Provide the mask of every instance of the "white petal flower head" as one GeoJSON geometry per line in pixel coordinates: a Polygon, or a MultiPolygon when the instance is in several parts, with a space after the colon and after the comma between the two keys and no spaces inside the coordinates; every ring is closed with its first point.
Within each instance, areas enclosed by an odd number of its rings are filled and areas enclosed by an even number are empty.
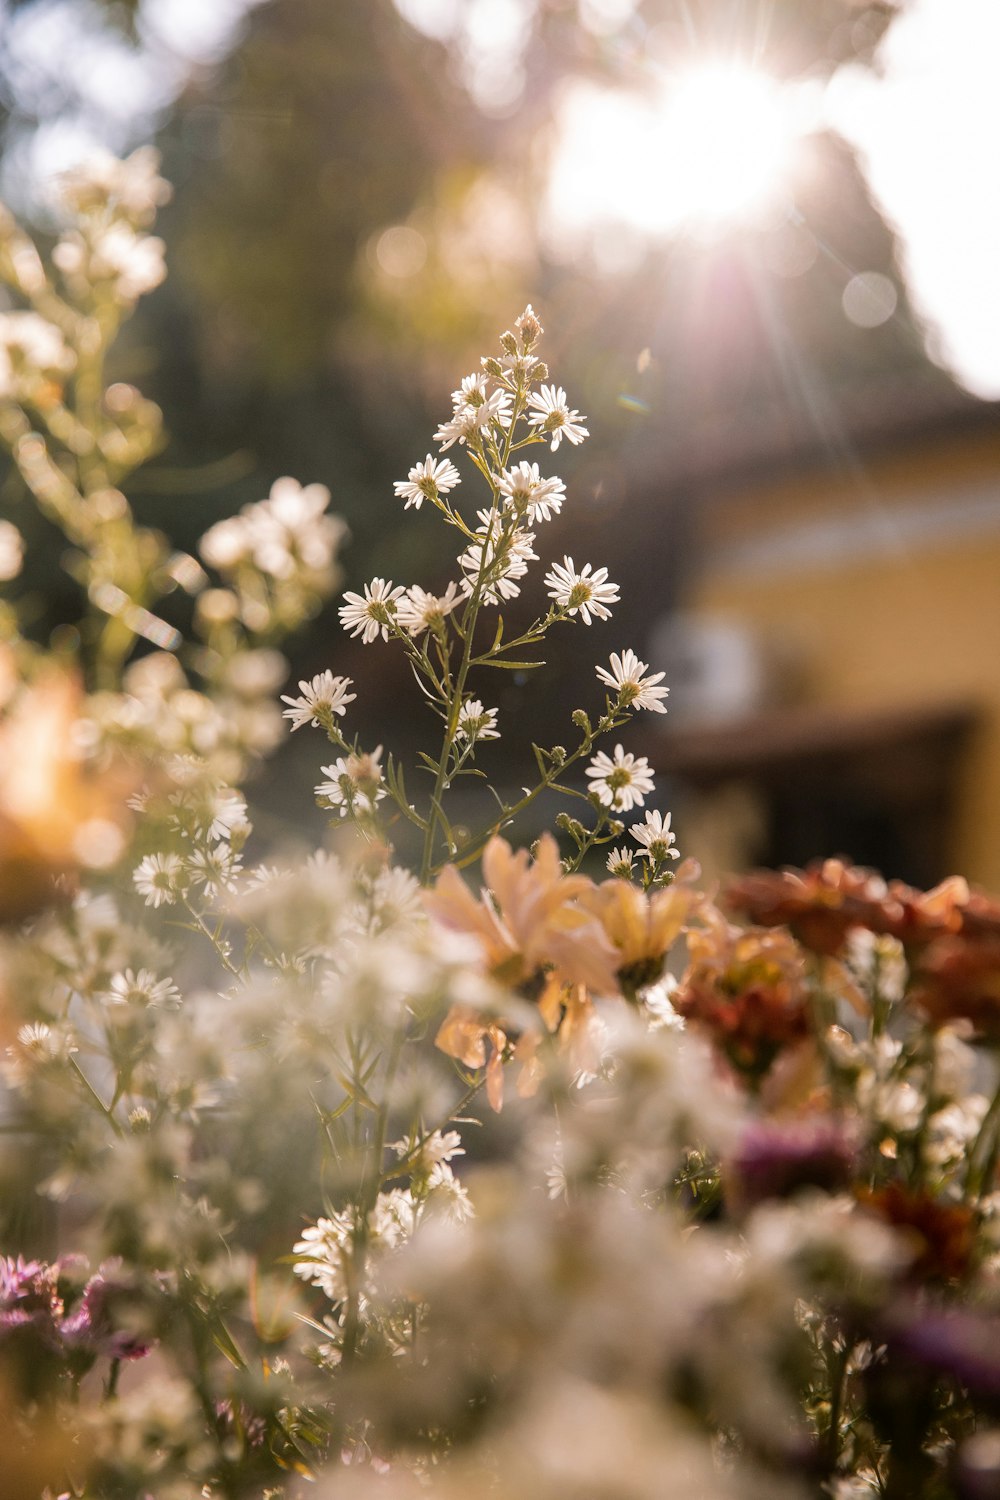
{"type": "Polygon", "coordinates": [[[24,547],[22,536],[16,527],[9,521],[0,520],[0,582],[7,582],[13,579],[20,573],[23,561],[24,547]]]}
{"type": "Polygon", "coordinates": [[[482,589],[481,599],[484,604],[497,604],[500,599],[512,599],[520,593],[520,586],[513,581],[525,575],[530,561],[538,560],[533,550],[534,533],[518,531],[504,539],[501,519],[487,510],[480,510],[478,514],[481,523],[477,531],[477,542],[470,545],[457,559],[464,575],[460,586],[464,595],[469,598],[481,573],[489,573],[489,583],[482,589]]]}
{"type": "Polygon", "coordinates": [[[633,875],[635,864],[635,856],[631,850],[623,847],[613,848],[606,861],[606,868],[612,876],[624,879],[630,879],[633,875]]]}
{"type": "Polygon", "coordinates": [[[180,1000],[180,992],[170,979],[157,980],[154,972],[141,967],[137,972],[127,968],[112,977],[107,997],[111,1004],[120,1005],[154,1007],[164,1005],[176,1005],[180,1000]]]}
{"type": "Polygon", "coordinates": [[[460,389],[452,393],[453,409],[452,418],[440,426],[435,434],[435,439],[445,452],[455,442],[465,443],[476,437],[492,423],[509,424],[513,398],[509,392],[499,387],[488,393],[486,375],[475,373],[464,378],[460,389]]]}
{"type": "Polygon", "coordinates": [[[527,420],[542,433],[550,437],[551,451],[556,451],[563,436],[574,445],[579,445],[590,432],[582,425],[581,414],[568,408],[565,389],[543,384],[539,392],[529,397],[528,403],[530,414],[527,420]]]}
{"type": "Polygon", "coordinates": [[[456,582],[450,581],[443,596],[435,596],[414,585],[407,589],[397,608],[397,621],[412,637],[440,627],[444,620],[456,607],[460,601],[459,587],[456,582]]]}
{"type": "Polygon", "coordinates": [[[395,495],[405,500],[404,509],[414,508],[419,510],[424,498],[435,501],[441,496],[447,494],[461,482],[459,472],[449,459],[436,460],[429,453],[424,461],[409,469],[407,481],[394,482],[395,495]]]}
{"type": "Polygon", "coordinates": [[[610,658],[612,671],[597,667],[596,672],[599,679],[615,692],[619,706],[665,713],[666,709],[660,700],[668,695],[669,689],[657,686],[665,675],[664,671],[644,676],[647,671],[647,664],[639,659],[630,648],[619,655],[613,652],[610,658]]]}
{"type": "Polygon", "coordinates": [[[236,878],[241,868],[241,858],[224,842],[219,842],[208,848],[196,849],[188,860],[188,871],[193,882],[203,887],[205,896],[211,901],[224,891],[236,891],[236,878]]]}
{"type": "Polygon", "coordinates": [[[282,578],[291,577],[299,566],[319,573],[329,568],[337,545],[343,536],[344,526],[338,518],[325,514],[331,494],[324,485],[316,483],[303,486],[292,477],[284,476],[274,482],[267,500],[243,508],[241,513],[250,535],[254,561],[261,570],[282,578]]]}
{"type": "Polygon", "coordinates": [[[134,872],[133,881],[138,893],[145,897],[146,905],[156,908],[163,904],[173,904],[186,885],[181,859],[175,854],[152,854],[144,857],[134,872]]]}
{"type": "Polygon", "coordinates": [[[361,636],[365,644],[372,644],[380,634],[384,642],[389,640],[389,625],[395,618],[398,600],[402,597],[405,591],[402,586],[393,587],[391,582],[377,577],[365,586],[364,596],[345,591],[344,597],[347,602],[338,610],[342,625],[354,637],[361,636]]]}
{"type": "MultiPolygon", "coordinates": [[[[126,302],[133,302],[160,284],[166,275],[164,242],[157,237],[138,234],[127,224],[119,222],[111,225],[95,241],[88,268],[91,279],[114,281],[116,294],[126,302]]],[[[53,252],[53,258],[62,270],[66,268],[58,257],[68,242],[63,239],[53,252]]],[[[71,254],[62,258],[72,262],[71,254]]]]}
{"type": "Polygon", "coordinates": [[[679,851],[675,848],[676,839],[671,827],[671,816],[669,812],[664,816],[657,810],[646,811],[644,823],[631,825],[630,834],[641,847],[640,855],[656,864],[666,859],[673,860],[679,858],[679,851]]]}
{"type": "Polygon", "coordinates": [[[503,495],[508,508],[529,521],[547,521],[552,513],[559,514],[565,495],[565,485],[559,477],[541,478],[538,464],[522,461],[513,470],[504,470],[496,482],[499,493],[503,495]]]}
{"type": "Polygon", "coordinates": [[[211,527],[201,539],[198,549],[204,561],[220,571],[231,570],[250,556],[253,543],[252,531],[241,516],[224,518],[211,527]]]}
{"type": "Polygon", "coordinates": [[[592,617],[603,619],[611,618],[607,606],[619,602],[618,586],[608,581],[608,570],[602,567],[594,571],[588,562],[578,573],[571,557],[565,555],[562,565],[554,564],[544,580],[551,598],[571,615],[579,613],[585,624],[590,625],[592,617]]]}
{"type": "Polygon", "coordinates": [[[500,738],[500,731],[496,728],[497,709],[485,709],[480,700],[467,699],[462,705],[456,730],[456,738],[473,742],[481,740],[500,738]]]}
{"type": "Polygon", "coordinates": [[[624,751],[620,743],[615,748],[613,759],[601,750],[593,757],[585,774],[591,781],[590,791],[597,796],[601,804],[617,811],[630,811],[633,806],[643,806],[646,795],[652,791],[654,783],[647,759],[624,751]]]}
{"type": "Polygon", "coordinates": [[[349,1282],[347,1270],[354,1231],[354,1221],[349,1212],[337,1212],[330,1218],[321,1218],[302,1232],[302,1238],[293,1246],[293,1252],[298,1258],[293,1268],[295,1274],[310,1284],[321,1289],[333,1303],[337,1303],[347,1298],[349,1282]]]}
{"type": "Polygon", "coordinates": [[[348,703],[356,700],[357,695],[347,691],[353,684],[352,679],[334,675],[327,669],[310,680],[299,682],[301,697],[281,696],[281,701],[290,706],[283,711],[283,717],[290,719],[292,732],[307,724],[319,728],[324,718],[331,722],[334,715],[344,716],[348,703]]]}
{"type": "Polygon", "coordinates": [[[320,767],[321,771],[328,779],[315,787],[315,795],[322,805],[339,812],[340,817],[354,816],[367,817],[373,813],[376,805],[386,794],[380,762],[382,746],[369,754],[340,757],[331,765],[320,767]]]}

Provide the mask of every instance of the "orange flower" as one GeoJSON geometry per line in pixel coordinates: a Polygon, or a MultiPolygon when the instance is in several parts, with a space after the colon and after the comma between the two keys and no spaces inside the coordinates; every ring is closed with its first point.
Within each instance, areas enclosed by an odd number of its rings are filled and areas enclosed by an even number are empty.
{"type": "Polygon", "coordinates": [[[810,1035],[804,954],[788,932],[732,928],[715,908],[706,906],[701,914],[705,926],[688,934],[690,964],[672,1000],[676,1010],[707,1031],[735,1069],[759,1081],[782,1051],[810,1035]]]}
{"type": "Polygon", "coordinates": [[[612,879],[583,893],[580,903],[600,919],[603,930],[615,953],[615,982],[610,988],[633,1000],[638,991],[654,982],[662,975],[666,957],[692,912],[703,898],[687,884],[683,868],[676,881],[668,887],[648,893],[624,880],[612,879]]]}
{"type": "MultiPolygon", "coordinates": [[[[537,1003],[548,1031],[559,1031],[563,1046],[590,1057],[594,1049],[585,1045],[591,1037],[592,1009],[587,990],[611,994],[615,989],[616,953],[598,921],[578,900],[594,888],[588,877],[564,874],[555,839],[546,833],[538,843],[534,861],[525,850],[514,852],[504,839],[493,837],[483,855],[483,872],[488,887],[476,898],[454,867],[446,867],[424,899],[430,915],[451,930],[473,937],[479,944],[485,968],[496,981],[524,992],[542,988],[537,1003]]],[[[502,1100],[502,1061],[509,1042],[503,1024],[460,1005],[450,1010],[436,1036],[436,1046],[469,1067],[487,1067],[487,1093],[495,1110],[502,1100]]],[[[527,1035],[518,1043],[517,1054],[525,1063],[522,1093],[538,1086],[537,1036],[527,1035]]]]}
{"type": "Polygon", "coordinates": [[[491,838],[482,857],[486,888],[477,900],[455,868],[447,865],[424,900],[431,915],[449,929],[473,936],[480,944],[485,965],[493,978],[517,987],[531,982],[542,970],[555,969],[565,983],[582,984],[599,993],[614,990],[614,954],[599,925],[576,901],[593,886],[585,875],[564,875],[555,839],[546,833],[539,842],[534,862],[525,849],[514,852],[503,838],[491,838]]]}
{"type": "Polygon", "coordinates": [[[858,1195],[860,1201],[881,1218],[903,1234],[911,1246],[914,1258],[908,1268],[908,1277],[918,1281],[954,1281],[962,1279],[973,1266],[975,1253],[975,1213],[969,1205],[940,1202],[923,1190],[913,1190],[894,1180],[878,1190],[861,1190],[858,1195]]]}
{"type": "Polygon", "coordinates": [[[969,1018],[979,1034],[995,1042],[1000,1039],[1000,936],[978,933],[974,936],[950,935],[938,938],[923,949],[913,971],[911,995],[913,1001],[924,1009],[935,1028],[959,1018],[969,1018]]]}
{"type": "Polygon", "coordinates": [[[966,880],[953,876],[926,893],[895,880],[888,885],[876,873],[829,858],[801,871],[757,871],[730,881],[725,892],[726,905],[765,927],[787,925],[804,945],[819,954],[832,955],[839,951],[850,928],[861,926],[873,932],[894,936],[910,947],[962,928],[971,901],[970,920],[1000,928],[1000,908],[980,896],[972,899],[966,880]]]}
{"type": "Polygon", "coordinates": [[[113,863],[123,849],[122,819],[125,785],[117,772],[88,776],[75,749],[73,731],[82,694],[77,681],[64,673],[53,670],[13,695],[13,704],[0,721],[0,920],[21,921],[54,899],[53,879],[82,865],[103,868],[113,863]]]}

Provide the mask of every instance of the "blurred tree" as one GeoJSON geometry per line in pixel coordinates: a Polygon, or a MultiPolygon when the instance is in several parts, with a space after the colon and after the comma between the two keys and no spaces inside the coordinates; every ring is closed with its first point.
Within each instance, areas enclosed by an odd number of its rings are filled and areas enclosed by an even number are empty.
{"type": "MultiPolygon", "coordinates": [[[[434,582],[438,528],[424,513],[396,526],[390,485],[424,454],[457,379],[531,298],[551,330],[545,353],[596,433],[584,455],[558,453],[573,501],[545,535],[546,558],[564,550],[610,567],[625,596],[611,635],[584,643],[599,654],[642,639],[649,615],[669,608],[679,570],[687,564],[695,501],[720,474],[818,446],[835,462],[849,461],[856,420],[874,381],[948,386],[928,364],[902,297],[896,318],[861,331],[843,316],[842,291],[855,270],[894,272],[894,245],[847,147],[823,135],[809,141],[781,214],[710,242],[685,233],[641,248],[615,272],[540,235],[538,216],[560,102],[571,79],[647,94],[658,76],[712,52],[745,56],[770,76],[823,79],[845,60],[868,64],[896,6],[847,0],[474,0],[429,8],[422,0],[270,0],[249,10],[243,40],[219,67],[194,75],[159,135],[176,198],[162,218],[173,274],[136,322],[121,362],[165,408],[173,437],[169,452],[140,479],[139,504],[189,546],[220,511],[259,497],[280,472],[328,483],[353,532],[349,585],[357,586],[375,570],[403,581],[434,582]],[[437,37],[414,24],[435,12],[437,37]]],[[[526,706],[536,735],[559,702],[558,677],[504,685],[506,708],[526,706]]],[[[338,636],[335,651],[322,621],[302,665],[350,671],[361,654],[338,636]]],[[[156,0],[106,5],[109,23],[136,37],[156,0]]],[[[386,651],[371,689],[390,701],[405,685],[405,672],[386,651]]],[[[8,118],[20,108],[8,79],[8,118]]]]}

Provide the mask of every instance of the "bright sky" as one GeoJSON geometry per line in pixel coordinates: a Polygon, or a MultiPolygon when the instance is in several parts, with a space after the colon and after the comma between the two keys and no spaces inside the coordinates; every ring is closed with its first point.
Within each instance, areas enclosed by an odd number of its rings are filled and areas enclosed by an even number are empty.
{"type": "Polygon", "coordinates": [[[843,71],[828,91],[829,120],[860,149],[875,197],[901,235],[903,266],[912,303],[937,332],[937,353],[969,389],[984,397],[1000,398],[1000,296],[996,293],[1000,260],[1000,89],[996,80],[1000,52],[1000,0],[911,0],[910,8],[892,25],[883,50],[884,79],[843,71]]]}
{"type": "MultiPolygon", "coordinates": [[[[876,201],[899,235],[901,266],[913,305],[929,329],[934,352],[970,390],[984,397],[1000,398],[1000,299],[995,292],[1000,253],[1000,94],[996,80],[1000,46],[1000,0],[911,0],[890,28],[880,54],[880,73],[845,67],[822,95],[813,84],[785,86],[734,66],[728,81],[719,66],[663,78],[644,100],[575,82],[566,89],[557,116],[557,143],[543,217],[551,247],[558,254],[590,253],[608,271],[627,271],[636,259],[636,237],[737,234],[741,222],[780,203],[783,177],[801,133],[829,124],[857,147],[876,201]]],[[[864,266],[845,292],[845,315],[860,328],[877,326],[894,310],[896,293],[891,280],[864,266]]]]}
{"type": "MultiPolygon", "coordinates": [[[[1000,48],[1000,0],[907,0],[881,48],[881,74],[843,68],[824,94],[817,84],[782,86],[745,68],[707,60],[695,70],[651,79],[645,97],[612,93],[581,81],[568,86],[556,111],[555,145],[542,217],[551,246],[559,255],[593,254],[608,271],[627,271],[648,236],[736,234],[746,218],[781,203],[783,179],[801,133],[830,123],[858,148],[876,199],[900,236],[902,266],[912,302],[931,329],[937,355],[977,394],[1000,398],[1000,299],[994,291],[1000,251],[1000,91],[995,81],[1000,48]]],[[[41,0],[13,11],[0,0],[0,45],[22,102],[52,120],[15,143],[2,188],[14,193],[64,165],[89,141],[124,150],[149,135],[181,87],[191,63],[212,63],[236,43],[245,13],[260,0],[144,0],[140,49],[110,41],[91,0],[41,0]]],[[[482,107],[500,116],[517,106],[535,0],[396,0],[397,8],[414,24],[457,48],[464,79],[482,107]]],[[[895,288],[872,268],[858,267],[860,276],[845,296],[845,314],[860,327],[875,326],[893,311],[895,288]]],[[[580,0],[582,23],[599,37],[629,20],[636,0],[580,0]]]]}

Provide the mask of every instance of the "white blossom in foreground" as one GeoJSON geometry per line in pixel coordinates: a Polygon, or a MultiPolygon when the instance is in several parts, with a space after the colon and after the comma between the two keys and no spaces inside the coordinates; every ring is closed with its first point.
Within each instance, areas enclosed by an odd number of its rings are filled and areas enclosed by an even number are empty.
{"type": "Polygon", "coordinates": [[[118,213],[140,226],[152,221],[157,208],[169,201],[172,195],[171,185],[159,175],[160,153],[150,146],[141,146],[124,159],[118,159],[102,148],[91,148],[80,162],[60,174],[57,184],[57,196],[65,207],[76,213],[84,213],[112,202],[118,213]]]}
{"type": "Polygon", "coordinates": [[[606,861],[606,868],[612,876],[625,879],[630,879],[634,871],[635,857],[632,850],[622,847],[613,848],[606,861]]]}
{"type": "Polygon", "coordinates": [[[107,997],[110,1004],[152,1007],[177,1004],[180,1000],[180,992],[170,979],[157,980],[153,972],[143,967],[137,971],[127,968],[112,977],[107,997]]]}
{"type": "Polygon", "coordinates": [[[579,613],[586,625],[590,625],[592,618],[609,619],[611,612],[606,606],[620,602],[618,586],[608,581],[608,569],[603,567],[594,571],[588,562],[578,572],[571,557],[565,555],[562,564],[555,563],[544,579],[549,595],[558,606],[572,615],[579,613]]]}
{"type": "Polygon", "coordinates": [[[159,285],[166,275],[164,242],[157,237],[139,234],[127,223],[118,221],[97,234],[89,244],[77,231],[68,232],[53,249],[52,261],[71,283],[110,283],[115,297],[130,304],[159,285]]]}
{"type": "Polygon", "coordinates": [[[157,854],[146,855],[133,873],[133,881],[138,893],[145,897],[146,905],[156,908],[163,904],[173,904],[184,888],[185,883],[182,862],[176,854],[157,854]]]}
{"type": "Polygon", "coordinates": [[[330,492],[323,484],[315,483],[304,486],[289,475],[274,481],[267,500],[245,508],[241,513],[248,530],[253,558],[259,569],[280,578],[290,578],[300,565],[314,572],[322,572],[330,566],[335,548],[343,535],[343,524],[338,518],[325,514],[330,500],[330,492]]]}
{"type": "Polygon", "coordinates": [[[342,624],[352,637],[361,636],[365,644],[372,644],[380,634],[384,642],[389,640],[389,623],[395,619],[398,599],[406,592],[402,586],[393,587],[392,582],[376,577],[365,587],[364,596],[351,592],[345,592],[344,597],[347,602],[339,608],[339,616],[342,624]]]}
{"type": "Polygon", "coordinates": [[[5,520],[0,520],[0,582],[9,582],[21,572],[24,548],[21,534],[13,524],[5,520]]]}
{"type": "Polygon", "coordinates": [[[444,452],[456,442],[465,443],[475,438],[493,422],[509,424],[512,406],[512,395],[500,387],[489,393],[485,374],[477,373],[464,378],[460,389],[452,393],[453,417],[439,427],[434,436],[444,452]]]}
{"type": "Polygon", "coordinates": [[[485,709],[481,701],[474,699],[468,699],[462,704],[456,730],[456,738],[473,741],[500,738],[500,731],[496,728],[497,710],[493,708],[485,709]]]}
{"type": "Polygon", "coordinates": [[[537,554],[533,551],[534,533],[517,531],[504,540],[500,519],[486,510],[480,510],[478,514],[481,524],[477,531],[477,540],[462,553],[458,561],[464,575],[460,586],[465,597],[471,597],[478,577],[485,574],[489,578],[481,593],[481,602],[494,605],[517,596],[521,587],[514,581],[524,576],[531,561],[537,560],[537,554]]]}
{"type": "Polygon", "coordinates": [[[282,580],[291,579],[302,570],[315,574],[325,574],[331,566],[336,549],[344,534],[344,526],[340,519],[325,513],[330,500],[329,489],[318,483],[303,486],[292,477],[284,476],[274,481],[267,499],[243,507],[239,514],[219,521],[206,532],[199,544],[199,552],[205,562],[223,572],[231,571],[249,559],[262,571],[282,580]]]}
{"type": "Polygon", "coordinates": [[[395,495],[405,500],[404,509],[414,508],[419,510],[424,498],[434,501],[447,494],[461,482],[459,472],[449,459],[436,460],[429,453],[423,462],[409,469],[407,481],[394,482],[395,495]]]}
{"type": "Polygon", "coordinates": [[[309,723],[314,727],[320,727],[323,717],[332,719],[333,715],[344,715],[348,703],[356,700],[357,695],[347,691],[354,684],[349,677],[334,676],[328,669],[307,681],[299,681],[300,697],[281,695],[281,701],[290,706],[283,711],[283,717],[290,719],[292,732],[309,723]]]}
{"type": "Polygon", "coordinates": [[[380,760],[382,749],[381,745],[369,754],[340,757],[333,764],[320,767],[321,771],[328,779],[315,787],[315,794],[321,804],[338,811],[342,818],[350,814],[366,816],[373,812],[376,804],[386,796],[380,760]]]}
{"type": "Polygon", "coordinates": [[[629,811],[634,806],[642,806],[646,795],[652,791],[654,783],[647,759],[624,752],[623,745],[617,744],[613,758],[601,750],[593,757],[585,774],[591,781],[590,789],[603,805],[619,811],[629,811]]]}
{"type": "Polygon", "coordinates": [[[666,859],[678,859],[679,853],[675,846],[675,835],[671,829],[671,816],[669,812],[664,816],[657,810],[646,811],[643,823],[631,825],[630,834],[641,847],[640,855],[656,863],[666,859]]]}
{"type": "Polygon", "coordinates": [[[195,849],[187,863],[188,871],[193,882],[203,887],[205,896],[211,901],[224,891],[233,892],[236,888],[236,878],[241,869],[241,858],[224,843],[218,843],[210,848],[195,849]]]}
{"type": "Polygon", "coordinates": [[[354,1227],[352,1216],[346,1212],[337,1212],[330,1218],[319,1218],[315,1224],[303,1230],[301,1239],[294,1245],[293,1252],[298,1259],[294,1267],[294,1273],[309,1284],[321,1289],[334,1304],[343,1301],[348,1293],[347,1267],[349,1263],[354,1227]]]}
{"type": "Polygon", "coordinates": [[[450,581],[443,596],[436,596],[415,585],[407,589],[397,606],[397,623],[413,637],[439,627],[460,601],[458,583],[450,581]]]}
{"type": "Polygon", "coordinates": [[[541,478],[538,464],[522,461],[513,470],[503,470],[496,482],[498,492],[504,496],[507,507],[520,517],[524,517],[530,521],[548,521],[551,514],[559,514],[565,497],[565,486],[562,480],[556,476],[541,478]]]}
{"type": "Polygon", "coordinates": [[[34,312],[14,311],[0,314],[0,396],[20,399],[21,393],[36,387],[41,376],[62,380],[75,364],[75,356],[66,344],[61,330],[34,312]]]}
{"type": "Polygon", "coordinates": [[[532,394],[528,400],[529,413],[528,422],[551,439],[551,451],[556,451],[563,436],[574,445],[579,445],[589,433],[582,423],[579,411],[569,409],[565,389],[543,384],[539,393],[532,394]]]}
{"type": "Polygon", "coordinates": [[[665,675],[664,671],[646,676],[647,664],[641,661],[632,650],[628,649],[620,655],[612,653],[610,657],[612,672],[597,666],[596,672],[599,679],[615,692],[620,706],[666,713],[666,708],[660,700],[668,695],[669,689],[657,686],[665,675]]]}

